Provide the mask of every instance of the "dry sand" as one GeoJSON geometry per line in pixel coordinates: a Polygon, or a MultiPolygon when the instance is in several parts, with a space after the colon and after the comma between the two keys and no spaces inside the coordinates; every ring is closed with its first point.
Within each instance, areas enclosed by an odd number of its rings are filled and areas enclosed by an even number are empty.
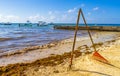
{"type": "Polygon", "coordinates": [[[100,62],[96,60],[95,61],[92,57],[92,54],[87,55],[83,55],[79,57],[74,59],[73,62],[72,70],[69,70],[68,66],[69,64],[69,58],[68,60],[66,59],[67,60],[63,63],[59,65],[50,67],[44,67],[44,66],[32,68],[31,70],[31,68],[25,73],[29,76],[39,76],[37,75],[42,76],[119,76],[120,74],[120,39],[119,39],[114,42],[108,42],[104,43],[104,45],[98,48],[102,51],[99,51],[99,53],[103,56],[109,61],[110,65],[108,64],[102,63],[104,62],[100,62]]]}
{"type": "MultiPolygon", "coordinates": [[[[85,55],[84,53],[80,56],[76,58],[74,58],[73,63],[72,70],[69,70],[68,66],[70,61],[69,60],[68,58],[64,60],[64,62],[58,65],[54,66],[31,66],[26,69],[28,70],[24,70],[24,74],[27,76],[112,76],[119,76],[120,74],[120,50],[119,52],[120,46],[120,37],[119,32],[97,32],[93,37],[95,43],[102,43],[104,44],[100,46],[100,45],[97,46],[97,50],[99,50],[99,53],[107,59],[111,65],[106,64],[95,60],[95,59],[92,58],[92,54],[85,55]]],[[[0,66],[7,66],[8,64],[25,63],[30,63],[39,59],[45,58],[49,56],[57,54],[61,55],[66,52],[70,52],[72,48],[73,40],[73,38],[69,39],[63,40],[56,44],[57,45],[52,44],[50,45],[54,45],[54,46],[43,48],[45,49],[36,49],[31,51],[23,52],[25,51],[20,52],[22,53],[10,55],[8,54],[0,58],[0,66]]],[[[91,46],[91,43],[88,37],[84,37],[82,38],[78,37],[77,40],[75,49],[78,49],[79,46],[86,45],[89,47],[91,46]]],[[[93,49],[91,48],[87,51],[93,51],[93,49]]],[[[80,51],[85,51],[81,49],[80,51]]],[[[4,74],[3,76],[5,76],[4,74]]]]}

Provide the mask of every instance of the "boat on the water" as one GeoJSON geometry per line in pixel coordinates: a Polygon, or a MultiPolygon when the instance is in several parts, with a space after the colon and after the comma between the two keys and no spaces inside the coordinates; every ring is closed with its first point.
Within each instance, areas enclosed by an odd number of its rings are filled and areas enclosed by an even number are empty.
{"type": "Polygon", "coordinates": [[[50,22],[49,25],[54,25],[54,23],[52,22],[50,22]]]}
{"type": "Polygon", "coordinates": [[[24,26],[22,27],[27,26],[25,27],[29,26],[32,26],[32,23],[28,20],[27,19],[27,23],[23,23],[19,24],[19,27],[24,26]]]}
{"type": "Polygon", "coordinates": [[[12,25],[12,23],[8,22],[6,23],[0,23],[3,25],[12,25]]]}
{"type": "Polygon", "coordinates": [[[48,24],[47,23],[42,21],[38,21],[37,26],[47,26],[48,24]]]}

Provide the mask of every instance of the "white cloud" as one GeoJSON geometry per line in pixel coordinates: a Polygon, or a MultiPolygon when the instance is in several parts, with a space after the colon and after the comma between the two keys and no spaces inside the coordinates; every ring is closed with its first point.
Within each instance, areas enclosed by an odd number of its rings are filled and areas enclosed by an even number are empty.
{"type": "Polygon", "coordinates": [[[49,11],[48,14],[50,15],[54,12],[51,11],[49,11]]]}
{"type": "Polygon", "coordinates": [[[42,21],[49,22],[74,22],[75,21],[76,23],[76,19],[77,13],[76,15],[77,11],[77,8],[72,8],[74,9],[70,9],[65,11],[60,12],[62,11],[51,11],[45,12],[48,14],[42,15],[38,14],[40,13],[35,14],[25,17],[13,15],[5,15],[7,16],[3,15],[0,14],[0,22],[27,22],[25,21],[29,20],[33,23],[34,22],[42,21]]]}
{"type": "Polygon", "coordinates": [[[91,12],[88,12],[88,15],[91,15],[91,12]]]}
{"type": "Polygon", "coordinates": [[[74,13],[74,15],[68,14],[69,13],[65,14],[61,14],[60,19],[59,17],[59,22],[68,22],[69,23],[76,22],[77,15],[74,13]]]}
{"type": "Polygon", "coordinates": [[[50,20],[53,20],[57,17],[54,16],[50,16],[50,20]]]}
{"type": "Polygon", "coordinates": [[[65,20],[69,17],[65,14],[61,16],[61,20],[65,20]]]}
{"type": "Polygon", "coordinates": [[[34,20],[41,18],[40,17],[38,13],[37,15],[27,17],[29,18],[27,19],[34,20]]]}
{"type": "Polygon", "coordinates": [[[2,16],[4,15],[0,14],[0,18],[4,17],[2,16]]]}
{"type": "Polygon", "coordinates": [[[100,7],[96,7],[92,9],[95,11],[99,9],[99,8],[100,7]]]}
{"type": "Polygon", "coordinates": [[[35,15],[27,17],[27,20],[30,20],[32,22],[45,21],[47,18],[43,16],[41,16],[38,14],[35,15]]]}
{"type": "Polygon", "coordinates": [[[13,15],[9,15],[5,16],[6,15],[0,15],[0,21],[3,22],[17,22],[21,19],[19,18],[21,17],[13,15]]]}
{"type": "Polygon", "coordinates": [[[66,12],[71,13],[75,12],[77,8],[72,8],[74,9],[70,9],[66,12]]]}
{"type": "Polygon", "coordinates": [[[56,16],[51,14],[51,12],[48,12],[49,15],[46,16],[45,14],[45,16],[37,14],[32,16],[28,16],[30,17],[26,18],[32,22],[36,22],[40,21],[51,22],[55,21],[56,17],[56,16]]]}
{"type": "Polygon", "coordinates": [[[47,18],[43,16],[40,16],[40,20],[43,21],[45,21],[47,18]]]}
{"type": "Polygon", "coordinates": [[[81,7],[84,7],[85,5],[86,4],[81,4],[81,7]]]}

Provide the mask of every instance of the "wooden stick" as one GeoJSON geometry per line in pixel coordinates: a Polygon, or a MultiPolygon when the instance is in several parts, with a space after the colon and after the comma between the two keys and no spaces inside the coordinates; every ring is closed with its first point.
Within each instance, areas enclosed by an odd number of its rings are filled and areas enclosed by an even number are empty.
{"type": "Polygon", "coordinates": [[[72,46],[71,58],[69,67],[71,70],[72,65],[73,57],[74,50],[76,41],[76,37],[78,28],[80,16],[81,10],[81,8],[78,13],[77,24],[76,25],[74,37],[73,48],[72,46]]]}
{"type": "Polygon", "coordinates": [[[86,26],[89,36],[93,46],[94,50],[95,52],[96,50],[93,39],[92,38],[90,31],[85,19],[84,15],[82,11],[82,9],[79,10],[81,10],[81,14],[84,22],[86,26]]]}

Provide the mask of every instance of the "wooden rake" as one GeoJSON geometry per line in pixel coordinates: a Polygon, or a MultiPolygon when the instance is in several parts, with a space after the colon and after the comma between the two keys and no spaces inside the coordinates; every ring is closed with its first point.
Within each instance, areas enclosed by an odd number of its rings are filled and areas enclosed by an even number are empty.
{"type": "Polygon", "coordinates": [[[86,22],[84,15],[82,11],[82,9],[79,9],[78,15],[77,22],[75,29],[74,40],[71,54],[71,58],[69,67],[71,70],[73,59],[74,49],[75,47],[76,39],[78,28],[80,17],[81,14],[85,25],[87,29],[87,31],[89,35],[91,41],[94,49],[94,53],[93,53],[92,57],[97,60],[105,63],[108,63],[108,61],[102,56],[98,53],[94,44],[94,42],[91,35],[90,30],[86,22]]]}

